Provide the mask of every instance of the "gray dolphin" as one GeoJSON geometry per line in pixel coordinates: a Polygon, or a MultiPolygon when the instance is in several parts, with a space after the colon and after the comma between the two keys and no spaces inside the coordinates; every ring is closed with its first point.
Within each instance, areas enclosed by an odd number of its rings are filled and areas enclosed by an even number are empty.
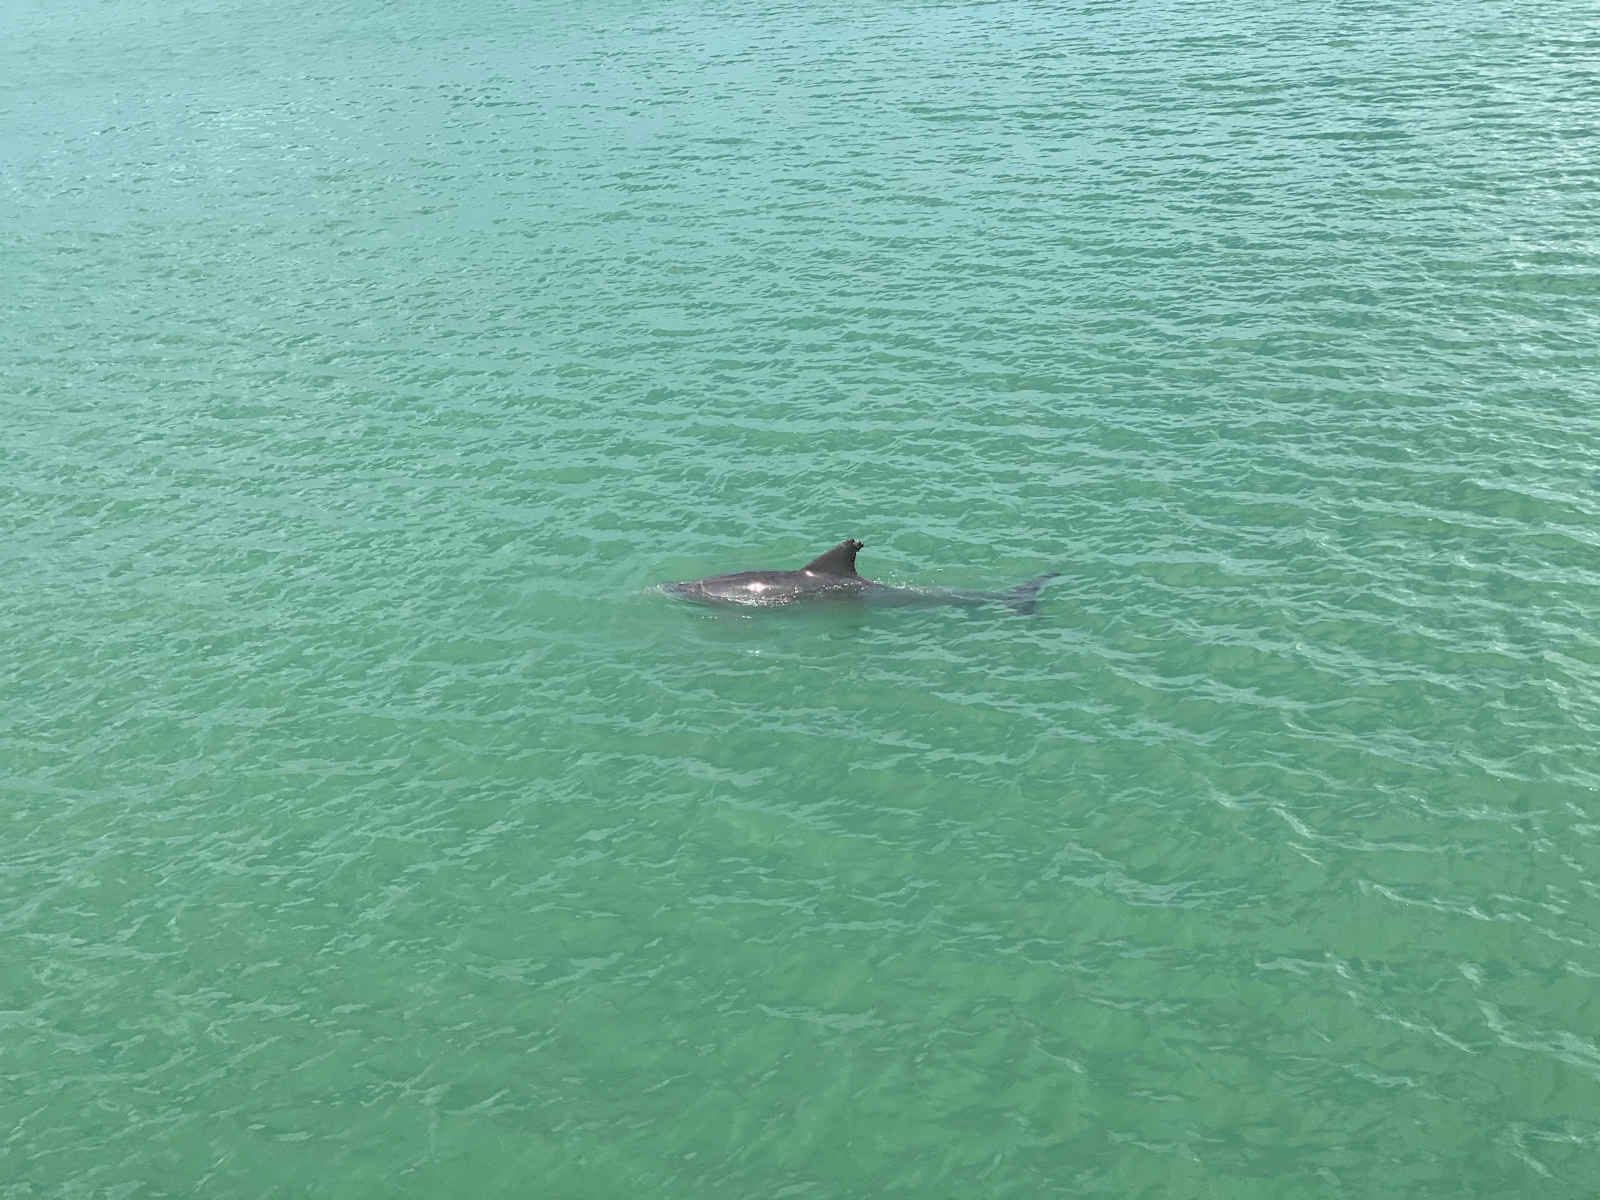
{"type": "Polygon", "coordinates": [[[1036,609],[1038,593],[1046,582],[1060,575],[1056,572],[1040,575],[1005,591],[995,592],[940,589],[897,588],[862,578],[856,571],[855,559],[864,542],[848,538],[797,570],[757,570],[664,584],[661,589],[671,595],[698,603],[729,604],[753,607],[776,607],[810,600],[835,599],[891,605],[958,605],[971,606],[1001,603],[1020,613],[1032,613],[1036,609]]]}

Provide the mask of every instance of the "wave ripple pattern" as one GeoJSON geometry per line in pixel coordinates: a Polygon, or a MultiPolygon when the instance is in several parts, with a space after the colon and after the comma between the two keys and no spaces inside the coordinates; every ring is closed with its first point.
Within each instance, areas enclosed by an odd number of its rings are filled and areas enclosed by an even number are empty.
{"type": "Polygon", "coordinates": [[[0,1196],[1131,1197],[1592,1198],[1600,1170],[1600,24],[1586,3],[715,3],[38,3],[0,3],[0,861],[0,1196]],[[674,603],[653,582],[800,561],[854,535],[867,573],[895,584],[985,589],[1060,570],[1034,615],[941,609],[724,615],[674,603]]]}

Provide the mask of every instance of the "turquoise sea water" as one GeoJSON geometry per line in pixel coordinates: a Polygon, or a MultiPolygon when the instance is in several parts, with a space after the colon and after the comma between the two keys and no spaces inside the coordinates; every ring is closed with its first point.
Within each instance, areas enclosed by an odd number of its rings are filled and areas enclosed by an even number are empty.
{"type": "Polygon", "coordinates": [[[1600,1163],[1600,23],[1591,4],[603,3],[0,2],[0,1197],[1593,1197],[1600,1163]],[[803,561],[846,535],[864,539],[863,570],[890,583],[986,588],[1061,569],[1035,616],[953,610],[716,615],[654,593],[655,581],[803,561]]]}

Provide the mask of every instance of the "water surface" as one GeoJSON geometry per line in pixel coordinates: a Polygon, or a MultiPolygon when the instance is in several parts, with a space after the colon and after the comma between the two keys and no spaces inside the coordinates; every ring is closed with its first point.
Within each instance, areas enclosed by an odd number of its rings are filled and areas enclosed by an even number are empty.
{"type": "Polygon", "coordinates": [[[1591,1197],[1600,1169],[1600,391],[1599,24],[1588,4],[907,3],[41,3],[0,1],[0,621],[0,1196],[1040,1197],[1591,1197]],[[984,589],[1060,569],[1034,617],[949,610],[720,615],[672,603],[655,581],[802,562],[847,535],[864,539],[863,572],[893,584],[984,589]]]}

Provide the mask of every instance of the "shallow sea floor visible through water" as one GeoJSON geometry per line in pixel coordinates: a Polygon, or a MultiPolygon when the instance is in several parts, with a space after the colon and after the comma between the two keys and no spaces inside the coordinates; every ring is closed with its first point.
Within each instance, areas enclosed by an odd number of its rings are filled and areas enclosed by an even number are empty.
{"type": "Polygon", "coordinates": [[[1600,27],[1593,4],[609,3],[0,0],[0,1134],[0,1198],[189,1196],[1561,1198],[1593,1198],[1600,1167],[1600,27]],[[1036,612],[826,608],[750,617],[675,604],[656,581],[801,562],[854,535],[865,573],[895,584],[990,589],[1059,569],[1036,612]]]}

